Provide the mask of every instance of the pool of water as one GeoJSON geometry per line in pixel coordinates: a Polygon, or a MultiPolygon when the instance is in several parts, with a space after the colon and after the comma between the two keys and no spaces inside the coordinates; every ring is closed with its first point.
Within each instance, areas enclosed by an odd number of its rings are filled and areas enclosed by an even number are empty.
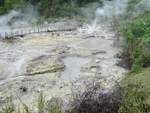
{"type": "Polygon", "coordinates": [[[61,79],[65,81],[73,81],[81,77],[82,76],[81,73],[82,75],[81,71],[81,67],[88,63],[89,61],[90,63],[90,59],[89,58],[77,57],[67,57],[63,59],[63,61],[66,67],[65,69],[61,74],[61,79]]]}

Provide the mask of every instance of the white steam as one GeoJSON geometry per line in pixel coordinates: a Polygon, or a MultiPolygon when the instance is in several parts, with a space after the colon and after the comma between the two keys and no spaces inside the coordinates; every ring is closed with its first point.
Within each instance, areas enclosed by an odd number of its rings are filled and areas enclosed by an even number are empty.
{"type": "Polygon", "coordinates": [[[136,1],[135,3],[132,10],[128,11],[127,9],[130,2],[129,1],[131,0],[113,0],[109,1],[107,0],[103,0],[103,6],[96,8],[98,5],[97,3],[87,6],[89,7],[83,8],[83,14],[84,14],[86,18],[90,20],[90,24],[87,24],[85,28],[86,31],[91,34],[95,33],[98,28],[97,23],[102,21],[103,22],[107,20],[105,19],[112,19],[113,17],[117,18],[122,19],[127,16],[130,15],[131,17],[137,15],[146,11],[150,11],[150,0],[144,0],[138,1],[140,2],[136,4],[136,1]],[[95,11],[95,15],[94,13],[95,11]],[[93,17],[94,15],[94,19],[93,17]]]}
{"type": "Polygon", "coordinates": [[[19,15],[19,12],[18,12],[14,10],[11,11],[7,14],[4,15],[0,17],[0,26],[6,26],[12,18],[19,15]]]}
{"type": "Polygon", "coordinates": [[[2,16],[0,16],[0,32],[2,32],[10,30],[9,25],[10,20],[14,17],[18,16],[19,14],[20,13],[14,10],[10,11],[9,13],[2,16]]]}
{"type": "Polygon", "coordinates": [[[150,0],[141,0],[141,2],[140,2],[135,6],[135,10],[134,15],[136,15],[144,12],[145,11],[150,11],[150,0]]]}
{"type": "Polygon", "coordinates": [[[96,12],[96,16],[107,17],[112,17],[113,15],[118,16],[124,14],[126,10],[127,5],[127,1],[129,0],[114,0],[112,1],[106,1],[104,2],[104,6],[100,8],[97,8],[96,12]]]}
{"type": "MultiPolygon", "coordinates": [[[[128,13],[127,10],[127,8],[129,0],[113,0],[111,1],[104,1],[104,6],[99,8],[97,8],[95,13],[96,17],[106,17],[110,18],[114,16],[119,17],[117,16],[121,16],[128,13]]],[[[133,17],[136,13],[136,15],[142,13],[146,11],[150,11],[150,0],[142,0],[137,4],[135,4],[134,8],[135,9],[131,11],[130,14],[133,14],[133,17]]]]}
{"type": "Polygon", "coordinates": [[[21,10],[17,11],[16,10],[12,10],[6,14],[1,16],[0,17],[0,35],[2,35],[2,38],[4,34],[5,36],[5,32],[8,32],[14,28],[18,28],[23,27],[31,26],[31,24],[33,24],[37,22],[37,17],[39,17],[37,10],[34,7],[30,6],[28,7],[22,11],[21,10]]]}

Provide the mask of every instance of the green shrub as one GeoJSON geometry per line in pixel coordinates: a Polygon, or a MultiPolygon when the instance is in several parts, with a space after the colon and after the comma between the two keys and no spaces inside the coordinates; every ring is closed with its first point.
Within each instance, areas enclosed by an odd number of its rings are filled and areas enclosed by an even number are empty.
{"type": "Polygon", "coordinates": [[[131,60],[132,66],[132,70],[138,70],[142,67],[146,67],[150,66],[150,34],[150,13],[148,12],[147,12],[143,14],[138,16],[137,17],[130,20],[124,24],[121,31],[123,35],[125,38],[126,46],[125,46],[128,51],[129,56],[131,60]]]}

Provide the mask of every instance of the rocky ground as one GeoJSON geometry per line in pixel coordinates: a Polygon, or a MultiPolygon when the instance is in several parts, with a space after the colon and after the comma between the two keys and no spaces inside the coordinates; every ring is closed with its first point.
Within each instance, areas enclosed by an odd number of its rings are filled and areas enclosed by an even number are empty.
{"type": "Polygon", "coordinates": [[[36,34],[37,33],[27,35],[23,37],[18,37],[12,40],[4,40],[0,41],[0,104],[3,105],[8,97],[12,96],[16,103],[19,103],[19,98],[25,103],[29,105],[34,106],[38,95],[42,91],[46,97],[47,101],[53,97],[59,97],[65,99],[72,96],[73,91],[84,91],[87,84],[94,81],[94,83],[102,85],[104,89],[109,90],[114,86],[116,81],[120,81],[123,77],[127,70],[123,68],[116,65],[121,59],[115,57],[122,51],[121,46],[116,43],[120,40],[117,38],[117,34],[110,23],[105,23],[103,24],[99,24],[96,26],[89,26],[85,24],[72,31],[63,31],[51,32],[36,34]]]}

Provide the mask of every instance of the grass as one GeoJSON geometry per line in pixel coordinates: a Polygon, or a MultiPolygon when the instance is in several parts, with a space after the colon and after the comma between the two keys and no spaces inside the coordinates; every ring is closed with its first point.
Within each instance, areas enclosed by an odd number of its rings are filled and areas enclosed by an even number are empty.
{"type": "Polygon", "coordinates": [[[59,106],[57,105],[51,106],[47,106],[44,95],[42,94],[44,93],[40,93],[39,97],[38,95],[37,104],[37,110],[38,108],[37,112],[33,112],[35,111],[31,109],[33,108],[30,108],[19,99],[21,102],[21,106],[23,107],[16,109],[16,107],[11,98],[8,98],[7,104],[0,110],[0,113],[61,113],[61,110],[59,106]],[[44,108],[49,108],[48,111],[44,108]]]}
{"type": "Polygon", "coordinates": [[[44,113],[45,101],[43,94],[44,93],[40,93],[40,94],[38,98],[38,113],[44,113]]]}
{"type": "Polygon", "coordinates": [[[149,113],[150,111],[150,68],[145,68],[147,69],[144,69],[139,73],[138,74],[134,73],[129,73],[126,78],[122,81],[122,85],[124,90],[124,94],[123,98],[119,111],[119,113],[149,113]]]}
{"type": "Polygon", "coordinates": [[[123,85],[127,86],[128,85],[130,84],[135,85],[138,83],[142,84],[144,88],[144,90],[150,92],[150,67],[145,69],[144,69],[140,72],[138,74],[134,73],[129,73],[129,75],[127,75],[127,76],[123,81],[123,85]]]}

